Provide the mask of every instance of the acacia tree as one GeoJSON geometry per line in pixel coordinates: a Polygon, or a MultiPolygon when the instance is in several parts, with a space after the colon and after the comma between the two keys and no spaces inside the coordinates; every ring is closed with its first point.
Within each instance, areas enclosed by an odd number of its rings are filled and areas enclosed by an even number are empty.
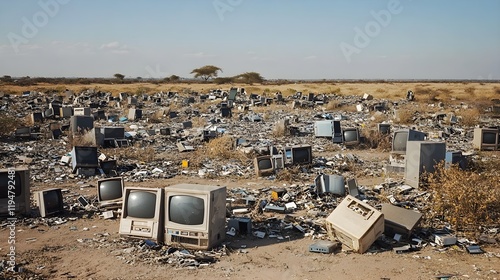
{"type": "Polygon", "coordinates": [[[114,77],[120,80],[123,80],[125,77],[125,75],[119,73],[115,73],[117,74],[114,74],[114,77]]]}
{"type": "Polygon", "coordinates": [[[195,74],[194,76],[195,78],[199,78],[199,77],[207,81],[208,79],[217,77],[218,73],[218,71],[222,72],[222,69],[218,67],[211,65],[207,65],[200,68],[195,68],[197,69],[192,70],[191,74],[195,74]]]}

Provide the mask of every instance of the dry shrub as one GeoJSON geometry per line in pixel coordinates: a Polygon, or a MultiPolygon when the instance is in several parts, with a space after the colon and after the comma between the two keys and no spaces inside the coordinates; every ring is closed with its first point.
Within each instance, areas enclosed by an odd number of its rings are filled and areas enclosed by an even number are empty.
{"type": "Polygon", "coordinates": [[[253,155],[251,154],[246,154],[243,152],[235,149],[235,141],[230,135],[224,135],[211,140],[207,144],[200,148],[195,151],[189,158],[190,165],[197,167],[200,167],[205,160],[216,160],[218,164],[223,160],[229,161],[230,160],[234,160],[240,163],[245,164],[249,164],[253,155]]]}
{"type": "Polygon", "coordinates": [[[282,137],[286,135],[287,133],[287,126],[280,122],[277,122],[274,126],[273,130],[272,131],[272,135],[275,137],[282,137]]]}
{"type": "Polygon", "coordinates": [[[431,209],[430,215],[439,216],[449,223],[457,230],[465,231],[469,235],[477,235],[484,226],[498,226],[500,219],[500,181],[498,175],[487,173],[479,173],[472,171],[464,171],[455,166],[445,169],[443,163],[437,166],[435,173],[428,174],[428,183],[427,187],[432,194],[432,200],[429,204],[431,209]]]}
{"type": "Polygon", "coordinates": [[[193,127],[203,127],[207,125],[207,119],[203,117],[192,117],[191,120],[193,127]]]}
{"type": "Polygon", "coordinates": [[[113,158],[119,160],[117,161],[123,160],[121,161],[130,160],[136,160],[144,162],[150,162],[155,160],[155,155],[157,154],[155,150],[152,146],[142,147],[139,145],[132,146],[119,148],[113,148],[103,149],[100,151],[109,158],[113,158]]]}
{"type": "Polygon", "coordinates": [[[91,130],[87,130],[82,133],[74,134],[71,135],[70,142],[71,142],[73,146],[90,146],[95,147],[96,145],[95,131],[96,130],[92,129],[91,130]]]}
{"type": "Polygon", "coordinates": [[[382,122],[387,120],[387,116],[385,114],[381,113],[376,113],[372,115],[372,118],[373,122],[378,123],[382,123],[382,122]]]}
{"type": "Polygon", "coordinates": [[[415,109],[414,109],[407,107],[402,107],[397,109],[397,116],[395,120],[396,123],[403,124],[411,124],[413,123],[413,119],[416,112],[415,109]]]}
{"type": "Polygon", "coordinates": [[[15,131],[17,127],[21,126],[23,126],[19,124],[19,120],[16,118],[3,113],[0,113],[0,136],[6,136],[10,135],[15,131]]]}
{"type": "Polygon", "coordinates": [[[376,130],[370,130],[366,131],[362,131],[363,136],[364,134],[365,140],[364,144],[369,148],[374,149],[378,149],[382,151],[389,151],[391,148],[391,142],[389,134],[383,134],[376,130]]]}
{"type": "Polygon", "coordinates": [[[328,101],[328,103],[326,105],[326,110],[329,111],[333,111],[341,107],[342,105],[339,101],[335,100],[330,100],[332,101],[328,101]]]}
{"type": "Polygon", "coordinates": [[[458,117],[460,117],[460,123],[465,126],[472,127],[479,123],[480,113],[478,109],[465,109],[467,110],[462,110],[457,113],[458,117]]]}
{"type": "Polygon", "coordinates": [[[291,183],[296,183],[300,181],[301,180],[300,171],[300,166],[293,166],[283,169],[279,170],[276,174],[276,180],[279,181],[291,183]]]}

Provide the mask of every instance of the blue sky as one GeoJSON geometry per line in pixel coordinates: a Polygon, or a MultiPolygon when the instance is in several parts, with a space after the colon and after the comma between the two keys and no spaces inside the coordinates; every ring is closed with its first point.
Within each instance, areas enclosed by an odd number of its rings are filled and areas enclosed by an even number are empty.
{"type": "Polygon", "coordinates": [[[221,76],[231,76],[251,71],[260,72],[265,79],[285,78],[290,79],[500,79],[500,0],[322,0],[310,1],[288,0],[210,0],[135,1],[127,0],[35,0],[0,1],[0,75],[43,77],[111,77],[116,73],[122,73],[127,77],[162,78],[173,74],[191,78],[190,70],[210,63],[223,69],[221,76]]]}

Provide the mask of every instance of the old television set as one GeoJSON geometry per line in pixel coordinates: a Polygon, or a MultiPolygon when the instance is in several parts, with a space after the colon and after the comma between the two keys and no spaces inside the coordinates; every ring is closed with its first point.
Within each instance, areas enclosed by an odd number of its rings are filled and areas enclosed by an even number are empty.
{"type": "Polygon", "coordinates": [[[347,146],[354,146],[359,144],[360,142],[360,136],[359,129],[357,128],[344,128],[342,132],[344,145],[347,146]]]}
{"type": "Polygon", "coordinates": [[[312,163],[312,149],[311,145],[295,145],[297,146],[287,147],[285,149],[285,154],[286,160],[292,164],[293,165],[308,164],[312,163]]]}
{"type": "Polygon", "coordinates": [[[384,123],[378,123],[377,125],[377,129],[379,133],[385,135],[390,134],[391,126],[390,124],[384,123]]]}
{"type": "Polygon", "coordinates": [[[151,188],[125,187],[123,192],[122,213],[120,221],[119,233],[120,235],[134,238],[151,239],[161,241],[162,239],[163,211],[163,188],[151,188]]]}
{"type": "Polygon", "coordinates": [[[217,186],[194,184],[177,184],[165,188],[165,201],[164,242],[169,245],[177,245],[188,248],[208,250],[221,243],[225,238],[226,204],[226,186],[217,186]]]}
{"type": "Polygon", "coordinates": [[[259,156],[254,158],[254,167],[256,174],[258,177],[270,175],[274,173],[274,167],[272,159],[272,156],[268,155],[263,155],[265,156],[259,156]]]}
{"type": "Polygon", "coordinates": [[[63,212],[63,199],[62,190],[59,188],[53,188],[44,190],[35,193],[35,199],[37,203],[41,217],[45,217],[59,213],[63,212]]]}
{"type": "Polygon", "coordinates": [[[0,216],[25,215],[30,214],[30,173],[28,168],[14,168],[12,169],[0,169],[0,216]],[[14,204],[9,204],[9,201],[14,201],[14,204]]]}
{"type": "Polygon", "coordinates": [[[80,115],[74,115],[70,118],[70,122],[71,130],[74,133],[82,133],[90,130],[94,128],[94,119],[92,116],[80,115]]]}
{"type": "Polygon", "coordinates": [[[94,169],[98,168],[98,160],[97,147],[79,146],[74,146],[72,152],[72,164],[73,172],[76,172],[78,168],[90,169],[94,169]]]}
{"type": "Polygon", "coordinates": [[[481,150],[497,150],[499,145],[499,129],[497,128],[476,128],[474,129],[473,140],[473,145],[474,149],[481,150]]]}
{"type": "Polygon", "coordinates": [[[100,206],[109,209],[116,209],[121,208],[123,200],[124,181],[122,177],[114,177],[112,178],[101,179],[97,181],[97,198],[100,206]]]}
{"type": "Polygon", "coordinates": [[[405,129],[401,130],[398,130],[393,133],[392,146],[392,153],[399,154],[406,154],[407,146],[407,142],[410,141],[421,141],[425,140],[426,134],[423,132],[418,131],[414,130],[405,129]]]}

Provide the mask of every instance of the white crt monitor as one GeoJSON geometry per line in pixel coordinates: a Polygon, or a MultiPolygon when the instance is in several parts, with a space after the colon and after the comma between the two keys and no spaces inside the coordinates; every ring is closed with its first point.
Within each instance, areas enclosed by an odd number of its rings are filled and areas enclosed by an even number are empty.
{"type": "Polygon", "coordinates": [[[165,188],[165,219],[164,223],[165,227],[164,231],[165,243],[169,245],[179,245],[188,248],[208,250],[222,242],[225,238],[226,197],[226,186],[217,186],[194,184],[177,184],[165,188]]]}
{"type": "Polygon", "coordinates": [[[161,240],[161,228],[163,220],[163,188],[158,188],[124,187],[123,197],[122,214],[120,221],[119,234],[125,236],[136,238],[140,238],[157,240],[161,240]]]}

